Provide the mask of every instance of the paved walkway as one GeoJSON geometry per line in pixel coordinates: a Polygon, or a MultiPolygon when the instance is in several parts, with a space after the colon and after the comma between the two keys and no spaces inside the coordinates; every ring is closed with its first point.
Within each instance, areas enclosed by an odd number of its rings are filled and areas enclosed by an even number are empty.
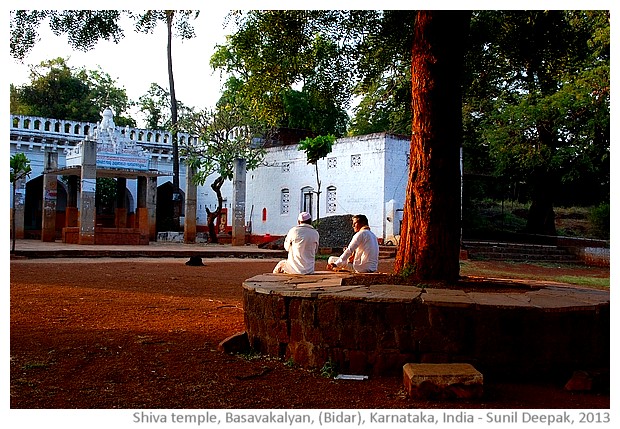
{"type": "Polygon", "coordinates": [[[152,242],[148,245],[89,245],[67,244],[59,241],[53,242],[45,242],[38,240],[17,240],[12,258],[18,258],[89,257],[171,257],[188,258],[192,256],[197,256],[203,258],[228,257],[249,258],[286,258],[287,252],[279,250],[262,249],[255,245],[235,246],[228,244],[208,244],[204,243],[192,244],[161,242],[152,242]]]}

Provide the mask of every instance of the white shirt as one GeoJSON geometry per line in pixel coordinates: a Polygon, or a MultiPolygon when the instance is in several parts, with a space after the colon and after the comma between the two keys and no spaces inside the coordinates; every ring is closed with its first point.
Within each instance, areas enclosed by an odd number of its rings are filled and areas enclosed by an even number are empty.
{"type": "Polygon", "coordinates": [[[356,272],[375,272],[378,268],[378,263],[379,249],[378,240],[374,233],[367,227],[363,227],[353,236],[351,241],[343,253],[334,263],[338,267],[346,266],[349,257],[354,253],[353,267],[356,272]]]}
{"type": "Polygon", "coordinates": [[[286,272],[301,274],[310,274],[314,272],[315,266],[315,256],[319,246],[319,234],[317,230],[310,225],[302,223],[290,229],[285,238],[284,247],[288,252],[287,264],[286,272]]]}

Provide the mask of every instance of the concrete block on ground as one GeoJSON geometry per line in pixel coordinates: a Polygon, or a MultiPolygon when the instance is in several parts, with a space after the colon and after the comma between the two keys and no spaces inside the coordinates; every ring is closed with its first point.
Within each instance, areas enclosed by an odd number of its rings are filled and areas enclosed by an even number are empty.
{"type": "Polygon", "coordinates": [[[403,368],[403,378],[405,389],[409,397],[434,400],[451,399],[473,399],[482,397],[483,389],[483,375],[470,364],[464,363],[406,363],[403,368]]]}
{"type": "Polygon", "coordinates": [[[227,338],[220,342],[217,349],[225,353],[241,353],[246,352],[250,349],[250,345],[248,335],[246,331],[244,331],[233,335],[227,338]]]}
{"type": "Polygon", "coordinates": [[[596,369],[594,370],[579,370],[574,372],[570,380],[566,383],[564,388],[569,391],[610,392],[610,373],[609,369],[596,369]]]}

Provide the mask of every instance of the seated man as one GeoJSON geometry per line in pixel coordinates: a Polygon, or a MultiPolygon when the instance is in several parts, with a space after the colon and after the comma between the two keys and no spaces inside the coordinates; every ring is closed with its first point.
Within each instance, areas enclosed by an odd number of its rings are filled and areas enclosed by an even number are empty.
{"type": "Polygon", "coordinates": [[[366,216],[361,214],[353,216],[352,221],[352,225],[355,233],[351,241],[340,257],[329,257],[327,267],[328,270],[338,270],[362,273],[368,273],[377,271],[378,265],[379,247],[377,238],[368,225],[368,220],[366,216]]]}
{"type": "Polygon", "coordinates": [[[279,261],[272,273],[305,274],[312,274],[315,269],[315,257],[319,244],[319,233],[311,224],[312,221],[311,216],[308,212],[301,212],[298,217],[298,225],[290,229],[287,234],[284,241],[284,247],[288,252],[288,259],[279,261]]]}

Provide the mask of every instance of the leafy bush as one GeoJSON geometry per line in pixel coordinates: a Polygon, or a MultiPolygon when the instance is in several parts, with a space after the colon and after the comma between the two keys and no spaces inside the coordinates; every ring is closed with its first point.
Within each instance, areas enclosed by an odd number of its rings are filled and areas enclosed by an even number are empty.
{"type": "Polygon", "coordinates": [[[610,203],[603,203],[598,206],[594,207],[590,212],[589,217],[589,221],[591,222],[593,231],[597,238],[606,239],[610,238],[610,203]]]}

